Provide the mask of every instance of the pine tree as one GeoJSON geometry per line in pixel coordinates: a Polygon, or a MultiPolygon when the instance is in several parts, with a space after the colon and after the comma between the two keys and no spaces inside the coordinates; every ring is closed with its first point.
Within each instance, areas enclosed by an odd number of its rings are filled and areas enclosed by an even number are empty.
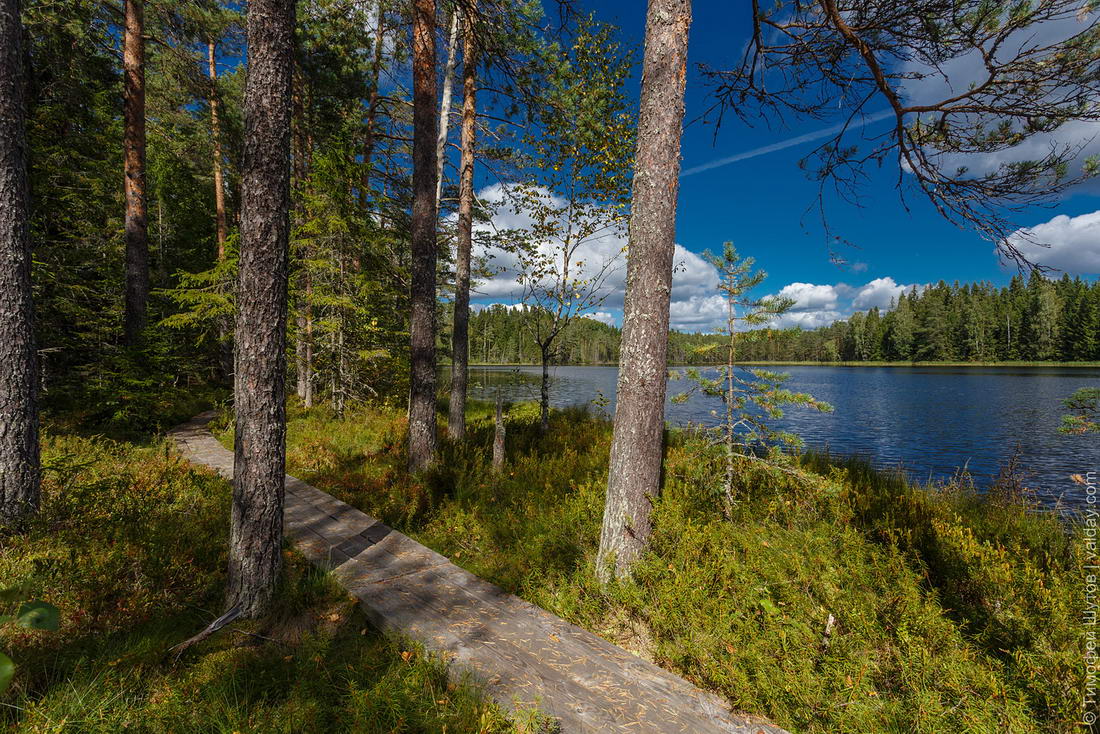
{"type": "Polygon", "coordinates": [[[600,578],[627,576],[649,542],[651,501],[658,494],[662,459],[669,315],[682,124],[691,5],[689,0],[650,0],[648,5],[637,150],[635,165],[626,294],[624,304],[624,329],[609,474],[597,562],[600,578]]]}
{"type": "Polygon", "coordinates": [[[36,357],[31,284],[31,248],[29,232],[29,195],[27,181],[27,148],[25,124],[23,31],[18,0],[0,0],[0,528],[17,525],[38,508],[40,491],[36,357]]]}
{"type": "Polygon", "coordinates": [[[251,0],[247,14],[249,62],[245,106],[245,144],[242,171],[242,222],[236,341],[234,502],[231,521],[228,604],[246,618],[263,614],[272,599],[281,564],[285,461],[285,362],[290,194],[290,118],[295,0],[251,0]]]}

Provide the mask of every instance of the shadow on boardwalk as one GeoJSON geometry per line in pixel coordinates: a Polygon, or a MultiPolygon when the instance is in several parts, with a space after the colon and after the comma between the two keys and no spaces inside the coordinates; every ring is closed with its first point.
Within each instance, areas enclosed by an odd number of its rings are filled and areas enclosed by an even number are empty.
{"type": "MultiPolygon", "coordinates": [[[[700,690],[686,681],[461,569],[443,556],[310,485],[290,476],[286,477],[285,534],[310,561],[331,571],[379,627],[410,636],[463,670],[471,671],[497,703],[513,710],[536,708],[559,722],[562,732],[638,732],[668,733],[787,734],[764,720],[731,711],[723,699],[700,690]]],[[[186,458],[232,477],[233,454],[221,446],[205,426],[214,415],[207,412],[172,430],[169,434],[186,458]]]]}

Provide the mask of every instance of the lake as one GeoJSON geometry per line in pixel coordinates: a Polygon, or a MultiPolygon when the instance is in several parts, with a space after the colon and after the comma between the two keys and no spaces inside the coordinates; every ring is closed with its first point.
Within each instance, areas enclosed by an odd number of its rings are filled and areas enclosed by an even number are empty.
{"type": "MultiPolygon", "coordinates": [[[[881,467],[903,467],[915,480],[947,480],[965,466],[979,486],[988,485],[1019,444],[1029,486],[1037,490],[1047,504],[1083,505],[1085,488],[1071,481],[1070,475],[1100,470],[1100,439],[1096,436],[1067,436],[1057,433],[1063,411],[1061,401],[1080,387],[1100,385],[1100,368],[1019,367],[990,368],[789,366],[773,368],[790,374],[787,386],[831,403],[836,411],[830,414],[791,407],[778,425],[801,436],[808,447],[841,454],[865,456],[881,467]]],[[[614,413],[617,367],[560,366],[552,368],[551,403],[557,407],[588,404],[606,399],[608,415],[614,413]]],[[[508,400],[538,400],[539,367],[471,367],[471,397],[490,400],[499,392],[508,400]]],[[[721,410],[720,399],[697,395],[680,404],[666,402],[666,419],[675,424],[716,422],[710,411],[721,410]]],[[[669,381],[669,397],[686,391],[691,385],[684,379],[669,381]]]]}

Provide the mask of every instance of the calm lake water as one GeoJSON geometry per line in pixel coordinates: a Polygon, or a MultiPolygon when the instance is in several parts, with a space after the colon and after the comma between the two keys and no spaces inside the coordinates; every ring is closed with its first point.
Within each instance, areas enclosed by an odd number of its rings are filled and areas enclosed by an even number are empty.
{"type": "MultiPolygon", "coordinates": [[[[791,375],[788,385],[793,390],[807,392],[835,406],[831,415],[792,407],[779,425],[802,436],[808,447],[864,456],[883,467],[903,466],[913,478],[925,481],[947,479],[966,466],[978,485],[988,485],[1019,444],[1024,467],[1029,471],[1027,483],[1051,503],[1081,506],[1085,489],[1069,480],[1070,474],[1100,471],[1100,440],[1095,436],[1065,436],[1057,432],[1063,410],[1060,401],[1082,386],[1100,386],[1100,368],[1002,368],[789,366],[776,368],[791,375]]],[[[614,413],[617,367],[552,367],[551,400],[554,406],[584,405],[606,398],[608,415],[614,413]]],[[[539,367],[486,367],[471,369],[471,396],[492,400],[499,390],[507,400],[538,400],[539,367]]],[[[696,395],[683,404],[666,403],[666,418],[673,424],[716,422],[710,411],[722,409],[720,399],[696,395]]],[[[686,380],[669,380],[669,396],[684,392],[691,386],[686,380]]]]}

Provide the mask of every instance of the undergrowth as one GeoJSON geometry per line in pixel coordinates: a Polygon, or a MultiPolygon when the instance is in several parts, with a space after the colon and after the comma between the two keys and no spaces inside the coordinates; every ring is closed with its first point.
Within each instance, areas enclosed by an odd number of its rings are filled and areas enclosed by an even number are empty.
{"type": "Polygon", "coordinates": [[[229,510],[229,485],[210,471],[189,467],[158,441],[141,447],[108,439],[61,434],[54,430],[44,438],[44,504],[25,533],[0,537],[0,588],[26,583],[30,595],[60,608],[62,621],[58,632],[33,632],[9,625],[0,632],[0,647],[18,663],[13,685],[0,699],[0,730],[27,732],[296,732],[319,731],[406,732],[508,732],[516,728],[468,682],[448,678],[446,666],[414,645],[372,629],[352,599],[329,578],[288,550],[276,607],[265,619],[237,624],[178,656],[171,648],[203,628],[222,610],[229,510]]]}
{"type": "Polygon", "coordinates": [[[575,409],[554,414],[550,434],[539,434],[537,406],[520,404],[508,410],[508,462],[501,474],[490,467],[492,420],[489,405],[471,405],[468,439],[461,445],[444,440],[437,470],[414,480],[404,473],[404,417],[398,408],[361,407],[338,420],[324,409],[290,408],[287,470],[410,534],[470,570],[729,699],[735,707],[768,716],[796,732],[1071,732],[1077,727],[1083,678],[1078,620],[1083,549],[1071,528],[1005,493],[984,497],[965,484],[921,488],[860,461],[810,454],[800,458],[804,480],[753,462],[741,466],[731,520],[720,513],[721,463],[713,448],[687,434],[672,432],[667,443],[663,492],[656,505],[654,542],[632,581],[602,591],[594,579],[593,565],[600,527],[610,434],[608,422],[575,409]]]}

